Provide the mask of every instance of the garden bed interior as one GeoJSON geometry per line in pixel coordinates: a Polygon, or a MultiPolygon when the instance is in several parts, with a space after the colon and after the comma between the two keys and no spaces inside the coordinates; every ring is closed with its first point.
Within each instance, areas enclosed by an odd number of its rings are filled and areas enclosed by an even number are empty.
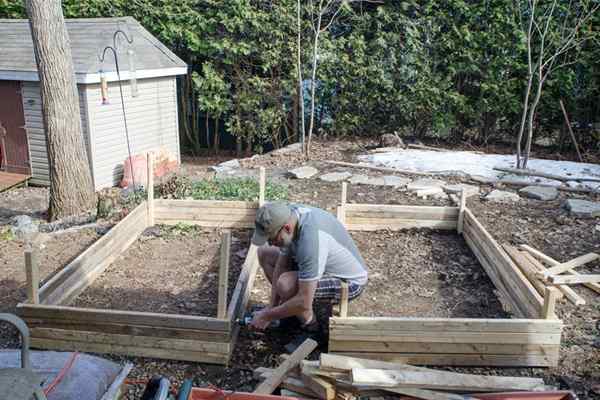
{"type": "MultiPolygon", "coordinates": [[[[341,204],[337,211],[338,218],[352,233],[360,246],[365,240],[374,240],[407,260],[406,267],[397,271],[390,265],[376,265],[371,272],[371,285],[361,300],[350,304],[351,315],[342,306],[340,316],[329,318],[329,352],[355,356],[428,365],[546,366],[557,365],[562,325],[553,313],[555,297],[540,295],[506,253],[465,206],[465,199],[461,198],[460,207],[431,207],[388,205],[346,204],[346,187],[343,183],[341,204]],[[476,313],[462,309],[459,300],[470,301],[451,287],[453,279],[464,280],[476,313]],[[388,301],[390,315],[377,317],[369,309],[381,309],[380,305],[370,308],[369,299],[377,296],[388,301]],[[422,254],[410,247],[419,239],[431,248],[422,254]],[[499,299],[515,318],[505,318],[494,296],[494,287],[499,299]],[[398,273],[378,288],[379,276],[385,272],[398,273]],[[417,294],[409,285],[413,277],[423,283],[417,294]],[[422,306],[414,299],[431,297],[422,306]],[[424,227],[433,231],[405,231],[424,227]],[[410,304],[414,310],[402,309],[403,304],[410,304]],[[419,266],[419,256],[428,262],[419,266]],[[479,269],[474,256],[484,269],[479,269]],[[417,317],[395,315],[406,315],[410,312],[417,317]]],[[[154,200],[150,189],[148,199],[38,290],[35,274],[29,273],[29,302],[18,304],[18,312],[32,327],[32,346],[40,348],[114,353],[227,364],[240,329],[233,321],[244,314],[258,265],[256,246],[250,246],[232,292],[228,296],[231,279],[219,278],[218,317],[194,314],[192,300],[188,310],[182,310],[176,298],[183,291],[190,291],[191,297],[202,296],[206,281],[183,278],[185,288],[170,286],[168,275],[153,282],[149,292],[170,290],[173,301],[163,311],[158,304],[161,300],[148,299],[142,291],[136,293],[160,307],[146,312],[148,304],[131,304],[122,309],[113,309],[122,299],[98,300],[94,293],[103,287],[104,278],[117,274],[131,274],[122,283],[131,282],[131,290],[145,279],[142,242],[127,250],[147,228],[156,224],[176,224],[184,222],[205,228],[236,229],[252,228],[258,205],[264,201],[264,172],[262,172],[260,202],[165,200],[154,200]],[[84,307],[93,304],[107,309],[84,307]]],[[[184,267],[191,278],[197,272],[206,277],[214,263],[209,262],[201,273],[188,264],[184,267]]],[[[248,241],[248,232],[242,235],[240,246],[248,241]]],[[[214,249],[203,255],[211,260],[214,249]]],[[[366,255],[376,261],[378,254],[366,255]]],[[[212,313],[207,306],[202,314],[212,313]]]]}

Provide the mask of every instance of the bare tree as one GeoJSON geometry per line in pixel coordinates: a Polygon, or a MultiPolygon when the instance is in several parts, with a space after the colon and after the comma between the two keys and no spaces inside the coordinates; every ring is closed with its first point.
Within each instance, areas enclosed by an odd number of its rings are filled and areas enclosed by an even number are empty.
{"type": "Polygon", "coordinates": [[[38,69],[41,93],[43,116],[46,134],[50,177],[50,193],[49,214],[50,220],[77,215],[93,210],[96,203],[95,194],[82,132],[78,97],[70,45],[62,12],[60,0],[26,0],[26,6],[33,42],[34,51],[38,69]]]}
{"type": "Polygon", "coordinates": [[[534,129],[533,125],[536,110],[540,100],[544,84],[551,75],[558,70],[577,61],[577,50],[588,40],[592,37],[592,32],[585,29],[585,26],[600,6],[589,0],[562,2],[555,0],[551,2],[541,2],[537,0],[515,0],[515,8],[527,43],[528,81],[525,89],[521,122],[517,140],[517,152],[516,156],[517,168],[526,168],[530,155],[534,129]],[[524,153],[522,147],[522,142],[527,124],[527,135],[524,153]]]}
{"type": "Polygon", "coordinates": [[[303,148],[303,153],[307,153],[305,124],[304,93],[302,71],[301,41],[302,33],[302,26],[301,22],[302,14],[301,0],[297,0],[297,65],[298,83],[297,88],[299,100],[299,105],[301,141],[303,148]]]}

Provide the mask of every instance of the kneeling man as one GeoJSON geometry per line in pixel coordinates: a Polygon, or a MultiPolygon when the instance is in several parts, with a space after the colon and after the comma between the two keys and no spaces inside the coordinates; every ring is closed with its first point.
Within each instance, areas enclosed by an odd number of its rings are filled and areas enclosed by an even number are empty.
{"type": "Polygon", "coordinates": [[[367,282],[368,275],[366,265],[355,244],[343,225],[330,213],[321,209],[304,205],[274,202],[263,205],[257,212],[252,243],[258,246],[258,258],[261,266],[272,286],[270,306],[254,314],[252,325],[258,329],[265,329],[273,321],[295,316],[299,319],[303,329],[308,332],[315,332],[318,327],[313,311],[313,299],[327,299],[339,302],[341,295],[341,281],[347,281],[349,290],[349,300],[359,296],[367,282]]]}

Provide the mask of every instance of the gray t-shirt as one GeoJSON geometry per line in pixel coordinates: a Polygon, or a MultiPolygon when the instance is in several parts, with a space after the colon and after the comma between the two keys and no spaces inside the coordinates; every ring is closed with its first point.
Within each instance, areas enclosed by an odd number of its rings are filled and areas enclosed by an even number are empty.
{"type": "Polygon", "coordinates": [[[290,204],[292,212],[296,214],[298,221],[296,235],[290,246],[283,250],[283,254],[288,254],[298,266],[298,279],[304,281],[318,280],[324,276],[336,277],[362,285],[366,284],[368,275],[366,264],[354,242],[344,227],[332,214],[320,209],[299,204],[290,204]]]}

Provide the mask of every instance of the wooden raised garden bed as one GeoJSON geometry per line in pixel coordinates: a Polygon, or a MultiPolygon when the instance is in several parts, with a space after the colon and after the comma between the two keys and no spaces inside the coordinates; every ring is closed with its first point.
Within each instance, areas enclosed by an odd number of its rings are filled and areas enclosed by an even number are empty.
{"type": "Polygon", "coordinates": [[[346,188],[344,183],[342,191],[342,203],[338,210],[338,217],[349,230],[373,231],[386,229],[393,230],[416,228],[426,228],[456,230],[462,235],[498,291],[501,303],[514,315],[513,319],[456,318],[349,317],[345,314],[330,318],[329,337],[329,352],[357,357],[426,365],[501,366],[557,366],[563,324],[553,313],[556,297],[552,289],[547,288],[545,297],[541,296],[505,251],[494,239],[465,205],[465,199],[462,195],[460,207],[429,207],[390,205],[346,204],[346,188]]]}

